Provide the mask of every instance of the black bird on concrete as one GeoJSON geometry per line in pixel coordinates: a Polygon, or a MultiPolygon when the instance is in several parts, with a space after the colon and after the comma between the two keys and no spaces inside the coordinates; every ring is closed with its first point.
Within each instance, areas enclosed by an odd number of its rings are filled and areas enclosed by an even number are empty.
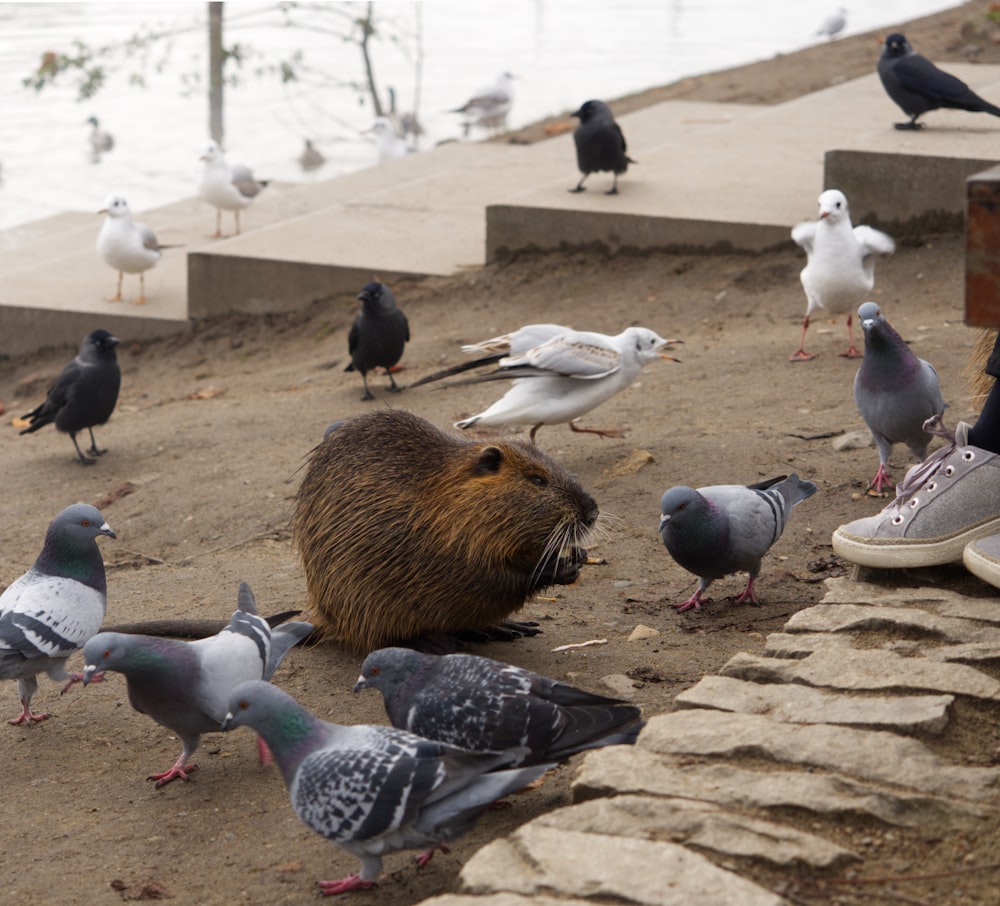
{"type": "Polygon", "coordinates": [[[91,465],[97,460],[84,455],[76,441],[76,434],[86,428],[90,433],[91,445],[87,452],[96,457],[107,451],[97,448],[92,427],[105,424],[110,418],[118,399],[121,377],[115,349],[120,340],[105,329],[96,329],[83,340],[78,354],[62,371],[50,389],[44,402],[21,418],[31,422],[20,434],[32,433],[52,422],[60,432],[68,433],[76,449],[77,459],[83,465],[91,465]]]}
{"type": "Polygon", "coordinates": [[[601,100],[589,100],[571,115],[581,119],[573,134],[576,148],[578,167],[583,176],[572,192],[586,191],[583,184],[589,173],[611,171],[614,175],[612,188],[605,194],[617,194],[617,176],[627,170],[629,163],[638,163],[626,155],[626,140],[608,105],[601,100]]]}
{"type": "Polygon", "coordinates": [[[389,287],[379,282],[368,282],[357,296],[362,305],[349,333],[348,342],[351,363],[344,371],[358,371],[362,374],[365,391],[362,400],[370,400],[374,398],[367,385],[366,372],[380,366],[385,368],[391,383],[390,390],[394,392],[401,390],[395,382],[391,370],[402,356],[405,344],[410,338],[407,318],[397,304],[393,294],[389,287]]]}
{"type": "Polygon", "coordinates": [[[1000,108],[979,97],[960,79],[940,69],[914,50],[903,34],[895,32],[887,37],[877,65],[877,70],[885,90],[889,96],[910,118],[909,122],[895,124],[896,129],[921,129],[923,124],[917,122],[917,118],[928,111],[945,108],[987,113],[1000,117],[1000,108]]]}

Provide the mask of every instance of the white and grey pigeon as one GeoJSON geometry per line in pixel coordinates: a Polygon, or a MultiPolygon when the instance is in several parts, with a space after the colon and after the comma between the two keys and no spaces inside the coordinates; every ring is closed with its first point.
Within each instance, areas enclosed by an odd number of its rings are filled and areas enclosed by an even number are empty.
{"type": "Polygon", "coordinates": [[[887,234],[865,225],[852,227],[846,195],[838,190],[830,188],[818,197],[819,215],[817,220],[799,224],[791,230],[792,239],[807,252],[807,264],[799,276],[807,298],[807,311],[803,322],[800,346],[789,358],[794,362],[812,360],[816,355],[805,352],[804,341],[812,313],[819,308],[833,314],[848,313],[847,322],[849,348],[841,355],[854,359],[863,355],[856,349],[853,337],[852,316],[856,306],[861,303],[873,288],[875,259],[878,255],[893,254],[896,244],[887,234]]]}
{"type": "Polygon", "coordinates": [[[494,84],[477,90],[462,106],[451,111],[462,114],[463,131],[466,136],[473,126],[495,133],[503,131],[506,127],[507,117],[513,101],[513,76],[507,71],[499,76],[494,84]]]}
{"type": "Polygon", "coordinates": [[[660,534],[669,553],[680,566],[699,577],[699,587],[689,599],[674,606],[678,612],[701,609],[702,596],[714,580],[739,571],[749,572],[748,585],[733,603],[758,603],[754,593],[754,582],[760,571],[762,558],[781,536],[793,507],[816,492],[816,486],[792,473],[749,486],[719,485],[696,489],[685,486],[673,487],[664,493],[661,500],[660,534]]]}
{"type": "MultiPolygon", "coordinates": [[[[657,359],[680,361],[663,350],[683,341],[663,338],[651,330],[641,327],[630,327],[615,336],[592,332],[565,330],[538,344],[500,358],[495,371],[454,384],[513,379],[513,385],[502,398],[482,412],[455,423],[462,430],[474,426],[531,425],[530,438],[534,443],[536,433],[541,426],[568,422],[572,431],[615,437],[623,436],[620,429],[579,428],[574,421],[630,386],[638,377],[644,366],[657,359]]],[[[548,325],[533,325],[544,332],[548,325]]]]}
{"type": "Polygon", "coordinates": [[[439,656],[397,646],[376,650],[366,657],[353,692],[372,687],[380,691],[392,726],[429,738],[474,751],[517,751],[516,765],[564,759],[587,749],[634,742],[643,725],[639,707],[620,700],[591,693],[506,663],[466,653],[439,656]]]}
{"type": "Polygon", "coordinates": [[[390,727],[371,725],[342,726],[318,719],[286,693],[269,683],[245,682],[233,691],[222,729],[250,726],[266,741],[281,771],[295,812],[306,825],[360,859],[361,870],[337,881],[319,881],[324,896],[372,886],[381,874],[383,855],[403,849],[425,849],[416,862],[423,866],[437,848],[447,850],[445,843],[469,831],[477,818],[492,803],[532,783],[555,765],[547,764],[511,768],[512,754],[471,752],[390,727]]]}
{"type": "Polygon", "coordinates": [[[31,712],[31,701],[37,689],[37,674],[45,673],[54,681],[66,681],[62,693],[84,678],[82,673],[71,673],[66,670],[66,660],[100,629],[106,610],[107,599],[104,563],[96,542],[98,536],[117,537],[96,508],[86,504],[75,504],[63,510],[49,525],[41,551],[31,568],[0,595],[0,679],[17,679],[22,711],[10,724],[30,723],[47,719],[50,714],[31,712]]]}
{"type": "Polygon", "coordinates": [[[136,304],[145,304],[144,272],[154,267],[161,257],[161,249],[166,247],[160,245],[154,232],[146,224],[133,221],[127,200],[120,196],[109,196],[99,214],[107,215],[99,232],[96,245],[97,252],[107,265],[118,272],[116,294],[107,301],[122,301],[122,286],[124,273],[140,275],[140,295],[132,301],[136,304]]]}
{"type": "Polygon", "coordinates": [[[219,730],[228,708],[231,691],[247,679],[269,679],[290,649],[314,629],[308,622],[288,622],[273,629],[258,613],[254,597],[247,582],[239,585],[238,606],[227,626],[214,636],[190,642],[161,637],[104,631],[91,638],[84,648],[85,665],[83,676],[85,684],[108,669],[125,674],[131,706],[176,733],[182,742],[182,753],[167,771],[148,775],[158,788],[178,778],[187,781],[197,766],[187,762],[199,745],[201,734],[219,730]]]}
{"type": "Polygon", "coordinates": [[[348,334],[348,349],[351,361],[344,371],[359,371],[362,375],[365,390],[362,400],[374,400],[367,384],[367,372],[378,367],[384,368],[390,380],[390,391],[397,392],[401,389],[396,383],[392,374],[392,368],[397,365],[410,338],[408,321],[404,313],[398,306],[393,293],[387,285],[374,281],[366,284],[357,296],[361,306],[348,334]]]}
{"type": "Polygon", "coordinates": [[[886,468],[894,444],[904,442],[917,460],[924,461],[932,436],[923,427],[926,420],[942,414],[945,406],[936,370],[930,363],[917,357],[898,333],[886,320],[877,304],[867,301],[858,309],[858,319],[866,336],[864,357],[854,381],[854,397],[860,413],[871,432],[879,452],[880,465],[868,488],[880,494],[883,486],[893,484],[886,468]]]}
{"type": "Polygon", "coordinates": [[[398,134],[394,125],[388,117],[381,116],[376,118],[372,125],[365,133],[375,136],[378,163],[383,163],[389,160],[401,158],[413,153],[414,149],[403,137],[398,134]]]}
{"type": "Polygon", "coordinates": [[[259,180],[255,178],[250,168],[241,164],[228,165],[220,146],[214,141],[209,141],[201,157],[203,164],[203,170],[199,185],[199,193],[202,198],[217,209],[216,231],[214,237],[221,237],[221,219],[223,209],[234,212],[235,232],[237,236],[240,232],[239,211],[251,204],[262,189],[268,185],[269,180],[259,180]]]}

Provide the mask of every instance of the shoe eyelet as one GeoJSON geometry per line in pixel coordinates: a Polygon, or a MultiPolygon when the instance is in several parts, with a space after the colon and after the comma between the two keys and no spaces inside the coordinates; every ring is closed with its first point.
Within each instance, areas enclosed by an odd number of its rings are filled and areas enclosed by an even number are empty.
{"type": "Polygon", "coordinates": [[[903,523],[904,519],[902,515],[898,515],[892,518],[892,524],[897,526],[903,523]]]}
{"type": "Polygon", "coordinates": [[[926,491],[930,492],[934,492],[937,488],[937,484],[936,482],[932,482],[927,485],[926,491]]]}
{"type": "Polygon", "coordinates": [[[970,450],[966,450],[963,454],[963,460],[967,462],[972,462],[975,458],[974,452],[970,450]]]}
{"type": "Polygon", "coordinates": [[[946,477],[950,477],[954,474],[955,470],[953,466],[950,465],[946,467],[945,472],[946,477]]]}
{"type": "Polygon", "coordinates": [[[915,497],[909,501],[908,506],[912,509],[916,509],[919,505],[919,498],[915,497]]]}

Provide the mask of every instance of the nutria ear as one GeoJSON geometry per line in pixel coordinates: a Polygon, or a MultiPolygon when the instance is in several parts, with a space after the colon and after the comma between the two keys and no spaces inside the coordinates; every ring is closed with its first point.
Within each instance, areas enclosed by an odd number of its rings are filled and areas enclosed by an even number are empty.
{"type": "Polygon", "coordinates": [[[489,446],[484,448],[481,452],[475,468],[476,474],[494,474],[500,471],[504,456],[500,448],[493,446],[489,446]]]}

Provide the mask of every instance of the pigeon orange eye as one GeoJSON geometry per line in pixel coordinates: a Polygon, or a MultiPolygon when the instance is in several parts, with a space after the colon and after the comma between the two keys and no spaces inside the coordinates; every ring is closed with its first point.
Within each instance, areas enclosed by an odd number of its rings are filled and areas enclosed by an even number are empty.
{"type": "Polygon", "coordinates": [[[379,667],[375,667],[370,670],[372,676],[374,676],[379,675],[381,671],[379,667]]]}
{"type": "Polygon", "coordinates": [[[103,653],[102,658],[106,658],[110,657],[111,652],[110,649],[106,649],[103,653]]]}
{"type": "Polygon", "coordinates": [[[90,521],[88,519],[84,519],[81,521],[81,525],[85,527],[90,525],[90,521]]]}
{"type": "Polygon", "coordinates": [[[242,710],[246,710],[249,706],[248,702],[242,700],[239,704],[239,709],[242,710]]]}

